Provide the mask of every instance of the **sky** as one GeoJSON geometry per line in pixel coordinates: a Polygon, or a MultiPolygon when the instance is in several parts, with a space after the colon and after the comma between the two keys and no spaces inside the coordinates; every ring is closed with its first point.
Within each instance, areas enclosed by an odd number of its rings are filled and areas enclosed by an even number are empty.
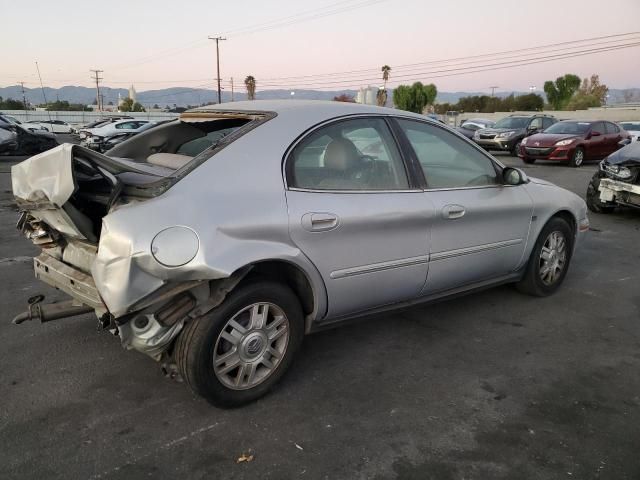
{"type": "MultiPolygon", "coordinates": [[[[228,39],[220,42],[221,79],[226,90],[233,76],[236,90],[247,75],[254,75],[259,89],[276,88],[308,88],[336,90],[381,84],[379,66],[386,64],[392,67],[389,86],[416,81],[435,83],[440,91],[489,91],[492,85],[499,91],[525,91],[532,87],[541,90],[544,81],[571,72],[583,77],[596,73],[611,88],[640,87],[640,46],[506,69],[461,74],[473,59],[451,61],[457,58],[493,54],[474,61],[477,67],[508,61],[494,53],[571,41],[640,31],[640,0],[537,0],[533,2],[510,2],[490,0],[431,1],[427,0],[320,0],[312,2],[289,0],[250,1],[240,0],[223,2],[208,0],[112,0],[101,3],[70,0],[1,0],[3,41],[0,50],[0,86],[14,85],[23,80],[31,89],[39,86],[35,64],[37,60],[45,86],[92,85],[90,69],[103,69],[103,86],[126,87],[133,83],[139,92],[175,86],[212,88],[216,74],[215,42],[206,37],[222,35],[228,39]]],[[[609,46],[640,41],[640,32],[632,37],[597,40],[609,46]]],[[[562,53],[583,51],[604,46],[570,44],[562,53]]],[[[518,60],[542,58],[544,52],[518,52],[518,60]]]]}

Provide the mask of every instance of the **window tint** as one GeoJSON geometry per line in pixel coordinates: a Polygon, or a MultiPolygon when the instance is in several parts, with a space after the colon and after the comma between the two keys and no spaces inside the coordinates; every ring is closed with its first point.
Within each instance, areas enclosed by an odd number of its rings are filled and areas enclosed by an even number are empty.
{"type": "Polygon", "coordinates": [[[462,128],[473,131],[480,129],[481,128],[477,125],[472,123],[466,123],[462,125],[462,128]]]}
{"type": "Polygon", "coordinates": [[[492,161],[479,151],[472,145],[443,129],[419,122],[399,119],[398,122],[408,138],[416,154],[427,181],[428,188],[448,188],[493,185],[497,183],[497,176],[492,161]]]}
{"type": "Polygon", "coordinates": [[[183,144],[177,149],[176,153],[193,157],[196,156],[208,148],[212,147],[216,143],[222,138],[237,129],[237,127],[230,127],[232,128],[227,128],[210,132],[203,136],[189,141],[183,144]]]}
{"type": "Polygon", "coordinates": [[[542,129],[543,121],[542,117],[537,117],[531,120],[528,128],[531,129],[536,129],[540,130],[542,129]]]}
{"type": "Polygon", "coordinates": [[[542,119],[543,123],[543,129],[546,129],[550,127],[554,123],[553,119],[549,118],[544,118],[542,119]]]}
{"type": "Polygon", "coordinates": [[[605,125],[606,133],[611,134],[617,133],[619,132],[619,128],[614,124],[609,122],[605,122],[605,125]]]}
{"type": "Polygon", "coordinates": [[[598,133],[603,134],[605,133],[604,124],[603,122],[594,122],[592,125],[591,131],[594,132],[600,132],[598,133]]]}
{"type": "Polygon", "coordinates": [[[376,118],[359,118],[335,123],[318,129],[296,146],[289,160],[289,184],[293,187],[318,190],[396,190],[409,188],[407,175],[400,155],[393,138],[384,120],[376,118]]]}

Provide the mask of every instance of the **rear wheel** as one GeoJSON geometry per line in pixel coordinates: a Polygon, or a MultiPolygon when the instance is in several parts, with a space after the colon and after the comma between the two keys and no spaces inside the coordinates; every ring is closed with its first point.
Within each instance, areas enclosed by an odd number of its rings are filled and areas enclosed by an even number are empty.
{"type": "Polygon", "coordinates": [[[569,165],[572,167],[576,168],[581,166],[584,162],[585,156],[585,152],[583,148],[581,147],[577,147],[574,151],[574,152],[569,161],[569,165]]]}
{"type": "Polygon", "coordinates": [[[275,385],[289,367],[302,340],[304,331],[303,313],[299,301],[290,289],[281,284],[268,281],[254,281],[239,287],[230,294],[221,305],[206,315],[192,321],[179,335],[174,352],[175,360],[181,375],[194,392],[202,396],[214,405],[227,408],[240,406],[263,396],[275,385]]]}
{"type": "Polygon", "coordinates": [[[519,291],[536,296],[547,296],[553,294],[563,282],[569,266],[573,249],[573,232],[566,220],[555,216],[545,225],[538,238],[532,252],[522,280],[516,284],[519,291]]]}
{"type": "Polygon", "coordinates": [[[589,210],[595,213],[609,213],[613,212],[615,208],[615,204],[607,203],[601,201],[600,196],[599,188],[601,177],[600,173],[596,172],[592,178],[588,186],[586,196],[586,203],[589,210]]]}

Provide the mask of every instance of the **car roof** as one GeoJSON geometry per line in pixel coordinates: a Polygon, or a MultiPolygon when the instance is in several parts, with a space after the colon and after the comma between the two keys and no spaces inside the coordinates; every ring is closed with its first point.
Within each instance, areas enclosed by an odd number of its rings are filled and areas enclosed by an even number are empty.
{"type": "Polygon", "coordinates": [[[249,101],[231,102],[201,107],[189,110],[183,113],[205,113],[209,112],[214,113],[224,111],[251,112],[273,112],[279,115],[292,113],[299,114],[307,112],[315,112],[320,110],[324,111],[327,115],[336,114],[334,116],[364,113],[380,114],[384,115],[399,114],[418,117],[424,119],[429,117],[421,115],[389,108],[348,102],[312,100],[257,100],[249,101]]]}

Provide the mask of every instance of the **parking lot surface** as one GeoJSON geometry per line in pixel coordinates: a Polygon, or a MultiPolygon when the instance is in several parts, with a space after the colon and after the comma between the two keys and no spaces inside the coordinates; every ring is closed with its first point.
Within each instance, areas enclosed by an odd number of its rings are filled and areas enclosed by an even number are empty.
{"type": "MultiPolygon", "coordinates": [[[[62,297],[33,278],[31,258],[37,250],[14,229],[17,213],[12,201],[9,162],[0,160],[0,303],[3,307],[0,317],[0,479],[135,479],[139,478],[238,479],[558,479],[640,479],[640,248],[640,212],[626,210],[610,215],[590,214],[592,231],[573,259],[566,281],[557,294],[548,298],[525,297],[508,285],[448,301],[384,314],[306,338],[296,364],[272,394],[240,410],[221,410],[211,407],[180,384],[164,378],[155,362],[138,353],[124,351],[116,337],[97,331],[95,318],[90,315],[43,324],[10,325],[11,317],[25,309],[27,297],[43,292],[49,300],[62,297]],[[242,455],[253,460],[236,463],[242,455]]],[[[549,180],[583,196],[596,164],[574,169],[547,162],[524,167],[527,174],[549,180]]],[[[504,163],[522,167],[520,160],[502,155],[504,163]]]]}

